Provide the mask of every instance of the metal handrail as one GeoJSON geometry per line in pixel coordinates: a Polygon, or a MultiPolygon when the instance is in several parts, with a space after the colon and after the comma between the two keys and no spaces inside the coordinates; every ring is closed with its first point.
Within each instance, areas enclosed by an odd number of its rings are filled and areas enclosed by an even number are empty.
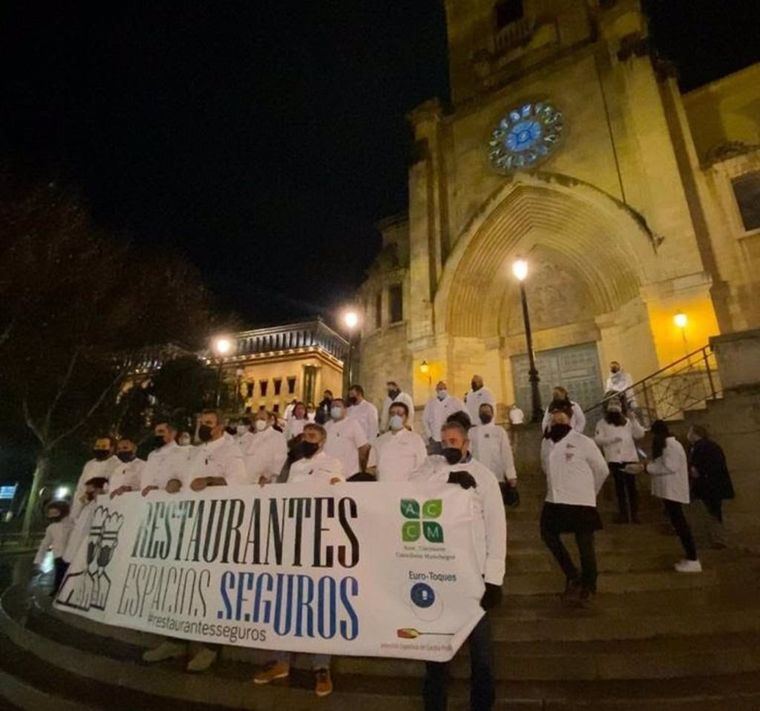
{"type": "MultiPolygon", "coordinates": [[[[668,371],[670,371],[676,366],[686,361],[690,365],[693,357],[701,353],[701,358],[707,363],[712,350],[711,346],[708,344],[672,362],[629,386],[624,392],[632,391],[668,371]]],[[[588,408],[584,409],[585,414],[602,406],[610,400],[619,396],[619,393],[612,393],[588,408]]],[[[714,387],[708,363],[707,372],[711,383],[713,398],[718,394],[714,387]]]]}

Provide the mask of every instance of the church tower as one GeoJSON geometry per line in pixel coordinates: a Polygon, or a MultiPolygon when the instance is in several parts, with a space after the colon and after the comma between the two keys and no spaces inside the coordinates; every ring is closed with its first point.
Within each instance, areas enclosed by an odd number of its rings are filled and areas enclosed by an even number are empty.
{"type": "MultiPolygon", "coordinates": [[[[680,94],[672,68],[657,58],[648,39],[646,19],[637,0],[445,0],[450,64],[451,106],[432,99],[410,112],[416,144],[409,176],[409,212],[381,224],[385,245],[360,292],[365,311],[361,355],[364,386],[376,400],[387,378],[399,380],[421,406],[439,378],[447,381],[450,392],[463,395],[474,372],[483,376],[502,408],[514,401],[529,410],[526,343],[518,287],[510,268],[518,257],[529,261],[527,289],[543,398],[555,384],[564,384],[583,406],[592,406],[602,395],[608,361],[619,359],[638,380],[705,344],[711,335],[760,324],[760,310],[749,296],[758,286],[739,266],[747,257],[725,231],[725,195],[713,182],[693,133],[705,110],[690,112],[688,98],[680,94]],[[688,330],[675,326],[674,314],[687,314],[688,330]]],[[[735,121],[750,142],[758,119],[751,126],[735,121]]],[[[754,100],[748,76],[742,106],[754,100]]]]}

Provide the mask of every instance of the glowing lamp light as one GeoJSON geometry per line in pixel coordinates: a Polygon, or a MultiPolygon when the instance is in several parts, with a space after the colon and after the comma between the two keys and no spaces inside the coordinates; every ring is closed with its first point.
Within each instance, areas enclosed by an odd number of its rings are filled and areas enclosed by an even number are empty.
{"type": "Polygon", "coordinates": [[[685,328],[688,322],[688,319],[685,313],[679,311],[674,317],[674,322],[677,327],[681,329],[685,328]]]}
{"type": "Polygon", "coordinates": [[[60,486],[55,490],[54,499],[57,500],[62,500],[69,496],[71,492],[70,488],[65,486],[60,486]]]}
{"type": "Polygon", "coordinates": [[[522,259],[519,259],[514,262],[512,266],[512,270],[513,274],[518,281],[522,282],[527,278],[528,272],[528,264],[526,260],[522,259]]]}
{"type": "Polygon", "coordinates": [[[430,371],[430,367],[426,360],[423,360],[420,366],[420,371],[422,374],[426,374],[430,371]]]}
{"type": "Polygon", "coordinates": [[[359,316],[357,312],[352,310],[344,312],[343,321],[346,327],[350,330],[356,328],[359,322],[359,316]]]}
{"type": "Polygon", "coordinates": [[[220,337],[215,339],[213,343],[213,349],[217,355],[222,356],[227,355],[232,349],[232,341],[228,338],[224,337],[220,337]]]}

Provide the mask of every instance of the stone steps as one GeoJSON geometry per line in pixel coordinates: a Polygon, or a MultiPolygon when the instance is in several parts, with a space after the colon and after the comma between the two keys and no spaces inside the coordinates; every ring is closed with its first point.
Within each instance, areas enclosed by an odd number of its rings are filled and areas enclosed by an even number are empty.
{"type": "MultiPolygon", "coordinates": [[[[258,709],[305,708],[317,703],[309,690],[310,674],[295,670],[289,684],[256,689],[250,684],[251,666],[228,660],[221,661],[212,672],[197,676],[184,674],[176,662],[149,668],[133,662],[140,650],[106,645],[99,639],[67,638],[65,645],[26,628],[11,633],[20,643],[12,654],[7,651],[7,640],[3,640],[4,659],[34,655],[34,661],[25,665],[56,680],[54,688],[60,692],[62,679],[66,679],[65,689],[77,688],[80,698],[95,689],[87,704],[62,704],[58,694],[49,707],[70,711],[101,708],[219,709],[224,708],[258,709]],[[101,677],[106,679],[115,692],[107,696],[103,693],[101,677]],[[143,702],[134,706],[137,697],[143,702]]],[[[650,659],[658,678],[639,678],[632,684],[624,681],[628,676],[607,680],[591,675],[595,681],[545,681],[538,679],[500,680],[497,684],[497,708],[567,711],[582,708],[597,711],[612,709],[718,709],[730,697],[732,710],[759,708],[753,705],[760,697],[760,674],[738,672],[757,645],[755,638],[746,635],[737,640],[717,634],[699,645],[704,648],[715,644],[726,653],[717,655],[718,665],[723,657],[739,659],[732,673],[719,677],[714,669],[708,679],[693,676],[709,661],[676,640],[664,640],[662,652],[672,655],[674,667],[685,663],[692,677],[661,680],[662,665],[650,659]]],[[[419,679],[409,672],[412,667],[421,668],[422,664],[390,661],[394,668],[393,684],[388,684],[389,666],[379,676],[346,673],[348,668],[384,664],[389,660],[340,659],[336,660],[335,673],[336,693],[318,703],[328,709],[344,709],[359,703],[364,711],[395,709],[419,709],[419,679]]],[[[611,642],[594,647],[589,657],[579,644],[573,667],[588,675],[615,671],[618,665],[629,671],[634,660],[645,659],[646,649],[636,650],[631,660],[611,642]]],[[[466,683],[460,677],[466,675],[466,657],[452,664],[454,679],[451,685],[452,709],[466,709],[466,683]]],[[[570,650],[567,644],[549,659],[534,654],[531,669],[558,668],[557,659],[570,650]]],[[[515,658],[502,658],[497,644],[497,670],[505,669],[508,678],[515,658]]],[[[2,632],[8,632],[7,621],[3,621],[2,632]]],[[[23,708],[46,708],[38,705],[23,708]]]]}

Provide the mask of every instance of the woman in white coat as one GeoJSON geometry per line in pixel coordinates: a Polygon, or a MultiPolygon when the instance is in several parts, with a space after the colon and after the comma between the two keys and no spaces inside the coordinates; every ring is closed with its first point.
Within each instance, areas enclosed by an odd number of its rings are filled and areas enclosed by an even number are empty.
{"type": "Polygon", "coordinates": [[[675,564],[676,571],[683,573],[698,573],[703,571],[697,553],[693,536],[683,511],[682,505],[690,503],[688,463],[686,452],[681,444],[671,435],[665,422],[658,420],[652,424],[651,431],[653,436],[652,451],[652,461],[645,465],[644,469],[650,474],[652,495],[663,499],[665,510],[682,544],[686,558],[675,564]]]}
{"type": "Polygon", "coordinates": [[[615,523],[639,523],[638,512],[638,495],[635,476],[625,471],[626,464],[636,463],[639,459],[635,441],[644,437],[645,431],[631,412],[627,417],[623,413],[623,407],[620,398],[613,398],[606,402],[604,418],[597,423],[594,440],[602,450],[614,480],[619,509],[619,514],[615,523]]]}

